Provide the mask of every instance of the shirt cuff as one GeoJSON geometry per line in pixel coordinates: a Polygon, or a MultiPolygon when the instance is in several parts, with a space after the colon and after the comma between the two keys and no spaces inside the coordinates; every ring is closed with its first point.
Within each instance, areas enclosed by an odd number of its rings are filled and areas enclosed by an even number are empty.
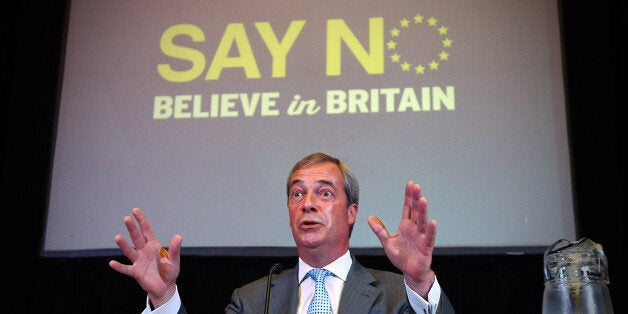
{"type": "Polygon", "coordinates": [[[424,299],[409,287],[404,279],[404,282],[406,289],[407,296],[411,306],[416,313],[425,313],[434,314],[438,306],[441,294],[441,288],[436,277],[434,283],[430,289],[428,293],[428,300],[424,299]]]}
{"type": "Polygon", "coordinates": [[[167,314],[178,313],[181,306],[181,301],[180,297],[178,293],[178,288],[179,287],[175,286],[175,292],[173,296],[165,303],[159,307],[151,311],[150,302],[147,296],[146,301],[146,306],[144,310],[143,310],[141,314],[167,314]]]}

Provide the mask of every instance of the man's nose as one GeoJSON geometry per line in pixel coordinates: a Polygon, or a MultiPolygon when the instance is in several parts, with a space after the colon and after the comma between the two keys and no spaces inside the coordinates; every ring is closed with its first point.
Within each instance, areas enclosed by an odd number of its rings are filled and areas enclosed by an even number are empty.
{"type": "Polygon", "coordinates": [[[313,192],[309,192],[305,194],[303,204],[303,211],[312,211],[312,212],[316,211],[316,198],[313,192]]]}

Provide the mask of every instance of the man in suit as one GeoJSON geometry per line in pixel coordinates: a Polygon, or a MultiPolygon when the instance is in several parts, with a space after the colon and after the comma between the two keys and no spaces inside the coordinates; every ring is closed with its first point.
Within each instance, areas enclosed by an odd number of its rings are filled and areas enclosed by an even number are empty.
{"type": "MultiPolygon", "coordinates": [[[[396,234],[391,236],[381,221],[375,216],[368,217],[368,224],[379,239],[389,259],[403,274],[364,268],[349,251],[349,241],[358,211],[359,186],[356,178],[345,164],[333,156],[322,153],[315,153],[305,157],[292,168],[286,184],[290,226],[299,256],[297,267],[285,271],[273,279],[269,307],[269,313],[306,313],[318,287],[314,279],[308,275],[311,269],[324,269],[332,273],[324,278],[324,291],[331,313],[454,313],[453,309],[441,288],[431,267],[436,231],[436,221],[428,219],[426,199],[421,195],[420,186],[410,181],[406,184],[402,217],[396,234]]],[[[146,313],[185,313],[176,286],[180,262],[181,235],[175,235],[170,242],[170,252],[165,252],[156,238],[148,221],[140,209],[134,209],[133,214],[138,223],[139,229],[128,215],[124,221],[135,248],[131,247],[120,234],[114,240],[133,264],[126,265],[110,260],[110,265],[114,270],[134,278],[148,294],[146,313]]],[[[261,313],[265,306],[266,277],[234,290],[230,302],[224,310],[228,313],[261,313]]]]}

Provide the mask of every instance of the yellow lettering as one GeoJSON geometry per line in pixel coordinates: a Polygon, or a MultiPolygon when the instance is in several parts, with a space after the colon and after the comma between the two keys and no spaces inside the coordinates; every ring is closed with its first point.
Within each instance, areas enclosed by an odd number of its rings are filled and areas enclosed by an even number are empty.
{"type": "Polygon", "coordinates": [[[192,116],[195,118],[208,118],[209,116],[209,112],[205,111],[202,110],[202,96],[200,95],[194,95],[193,100],[193,109],[192,116]]]}
{"type": "Polygon", "coordinates": [[[262,96],[262,105],[260,114],[263,116],[278,116],[280,111],[276,109],[272,109],[276,106],[276,100],[279,96],[279,92],[270,92],[268,93],[263,93],[262,96]]]}
{"type": "Polygon", "coordinates": [[[237,100],[239,95],[237,94],[223,94],[222,96],[221,94],[220,111],[220,116],[223,117],[236,117],[238,116],[238,112],[234,109],[236,104],[234,100],[237,100]]]}
{"type": "Polygon", "coordinates": [[[267,22],[262,22],[254,23],[257,29],[272,56],[272,77],[286,77],[286,57],[293,45],[306,22],[301,20],[297,21],[292,21],[281,42],[278,41],[271,25],[267,22]]]}
{"type": "Polygon", "coordinates": [[[446,93],[439,87],[433,87],[432,92],[433,104],[434,110],[441,110],[441,103],[449,110],[455,110],[455,90],[453,86],[446,86],[446,93]]]}
{"type": "Polygon", "coordinates": [[[327,102],[326,110],[327,114],[339,114],[345,112],[347,108],[347,95],[344,91],[340,90],[327,90],[327,102]]]}
{"type": "Polygon", "coordinates": [[[173,109],[172,110],[173,101],[172,97],[168,96],[155,96],[154,100],[154,104],[153,119],[168,119],[172,115],[173,109]]]}
{"type": "Polygon", "coordinates": [[[329,76],[337,76],[341,74],[342,62],[342,52],[341,41],[345,42],[347,46],[368,74],[380,74],[384,73],[384,33],[383,18],[379,17],[369,18],[369,49],[370,53],[366,51],[354,34],[342,19],[332,19],[327,21],[327,56],[326,74],[329,76]]]}
{"type": "Polygon", "coordinates": [[[422,110],[425,111],[430,111],[431,109],[431,105],[430,88],[428,87],[423,87],[421,88],[422,100],[422,110]]]}
{"type": "Polygon", "coordinates": [[[227,26],[210,66],[205,79],[208,80],[217,80],[224,68],[242,68],[245,72],[246,78],[261,78],[258,66],[253,53],[252,48],[244,27],[242,23],[232,23],[227,26]],[[229,53],[233,45],[235,45],[240,55],[236,57],[230,57],[229,53]]]}
{"type": "Polygon", "coordinates": [[[188,70],[177,71],[168,63],[158,64],[157,69],[161,77],[167,81],[174,82],[188,82],[193,80],[200,76],[204,70],[206,61],[202,52],[192,48],[175,45],[173,42],[174,38],[180,35],[186,35],[190,37],[193,42],[201,42],[205,40],[204,32],[195,25],[187,24],[178,24],[170,27],[163,33],[160,42],[161,51],[167,56],[191,62],[191,66],[188,70]]]}
{"type": "Polygon", "coordinates": [[[211,97],[211,104],[210,109],[211,115],[209,115],[213,118],[218,117],[219,112],[218,111],[220,106],[219,105],[219,99],[220,95],[218,94],[212,94],[211,97]]]}
{"type": "Polygon", "coordinates": [[[368,113],[369,111],[367,105],[368,100],[369,102],[369,95],[367,91],[359,89],[355,89],[353,90],[349,90],[348,97],[348,103],[349,113],[356,113],[359,108],[359,112],[364,113],[368,113]]]}
{"type": "Polygon", "coordinates": [[[420,111],[419,103],[413,88],[404,88],[400,97],[398,108],[398,112],[404,112],[409,109],[413,111],[420,111]]]}
{"type": "Polygon", "coordinates": [[[395,110],[395,96],[401,91],[397,88],[384,88],[380,90],[380,93],[385,96],[385,111],[388,112],[394,112],[395,110]]]}
{"type": "Polygon", "coordinates": [[[378,113],[379,111],[379,94],[377,89],[371,89],[370,94],[371,92],[371,112],[374,113],[378,113]]]}
{"type": "Polygon", "coordinates": [[[179,96],[175,96],[174,107],[174,117],[175,119],[186,118],[191,118],[191,113],[186,111],[189,107],[189,102],[191,101],[192,97],[191,95],[177,95],[179,96]]]}

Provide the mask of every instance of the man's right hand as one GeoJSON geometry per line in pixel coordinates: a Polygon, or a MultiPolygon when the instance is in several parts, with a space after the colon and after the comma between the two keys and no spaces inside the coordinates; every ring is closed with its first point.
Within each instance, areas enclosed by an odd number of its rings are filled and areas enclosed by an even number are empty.
{"type": "Polygon", "coordinates": [[[116,271],[135,279],[138,283],[147,293],[152,306],[156,308],[168,301],[176,291],[176,282],[180,269],[180,252],[182,241],[181,235],[174,235],[169,244],[169,252],[165,251],[155,235],[149,222],[143,212],[138,208],[134,208],[133,212],[137,225],[131,216],[125,216],[124,222],[134,247],[129,244],[122,235],[116,235],[114,240],[125,256],[131,261],[131,265],[123,264],[115,260],[109,261],[109,266],[116,271]]]}

